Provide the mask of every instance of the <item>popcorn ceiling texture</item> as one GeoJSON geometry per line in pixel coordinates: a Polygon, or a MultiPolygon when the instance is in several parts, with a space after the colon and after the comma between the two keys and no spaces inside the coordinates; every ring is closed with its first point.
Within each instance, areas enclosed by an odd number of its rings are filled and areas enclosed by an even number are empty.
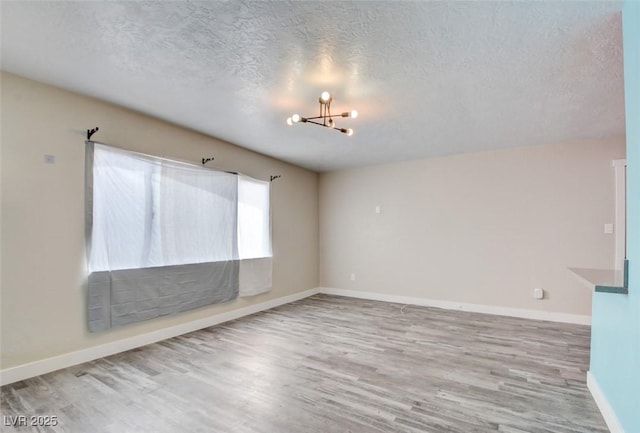
{"type": "Polygon", "coordinates": [[[93,96],[319,171],[498,148],[617,137],[624,136],[624,108],[620,2],[229,2],[2,2],[2,70],[93,96]],[[294,112],[309,116],[318,112],[317,97],[324,89],[334,93],[334,112],[359,109],[359,119],[339,119],[338,126],[353,127],[356,133],[351,137],[309,125],[286,126],[285,119],[294,112]]]}

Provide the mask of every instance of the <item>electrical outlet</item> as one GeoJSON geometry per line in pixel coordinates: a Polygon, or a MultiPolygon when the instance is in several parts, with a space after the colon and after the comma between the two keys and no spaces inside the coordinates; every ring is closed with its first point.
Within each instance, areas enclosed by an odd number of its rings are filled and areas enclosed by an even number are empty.
{"type": "Polygon", "coordinates": [[[351,281],[355,281],[356,279],[355,273],[351,273],[350,277],[351,281]]]}
{"type": "Polygon", "coordinates": [[[544,290],[541,288],[534,288],[534,290],[533,294],[535,299],[540,300],[544,298],[544,290]]]}

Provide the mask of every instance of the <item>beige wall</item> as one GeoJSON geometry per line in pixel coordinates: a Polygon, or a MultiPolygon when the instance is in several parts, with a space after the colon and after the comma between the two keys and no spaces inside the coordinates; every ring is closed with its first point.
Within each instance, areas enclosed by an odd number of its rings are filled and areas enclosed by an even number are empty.
{"type": "Polygon", "coordinates": [[[613,264],[614,235],[603,235],[603,225],[614,221],[614,172],[610,161],[625,157],[624,139],[612,142],[572,144],[519,148],[384,165],[320,174],[320,284],[324,287],[356,290],[437,300],[585,315],[591,315],[591,292],[567,271],[567,267],[611,268],[613,264]],[[547,297],[539,302],[532,297],[534,286],[545,289],[547,297]],[[381,214],[375,214],[375,206],[381,206],[381,214]]]}
{"type": "Polygon", "coordinates": [[[318,286],[318,175],[313,172],[99,101],[2,72],[1,80],[1,189],[2,197],[1,220],[1,337],[2,369],[184,323],[229,310],[310,289],[318,286]],[[100,127],[95,140],[142,152],[197,162],[203,157],[215,156],[215,166],[236,170],[265,180],[274,173],[283,176],[272,185],[272,196],[274,268],[272,292],[266,294],[95,334],[88,333],[86,322],[84,223],[84,143],[87,128],[100,127]],[[44,154],[55,155],[55,165],[44,164],[44,154]]]}

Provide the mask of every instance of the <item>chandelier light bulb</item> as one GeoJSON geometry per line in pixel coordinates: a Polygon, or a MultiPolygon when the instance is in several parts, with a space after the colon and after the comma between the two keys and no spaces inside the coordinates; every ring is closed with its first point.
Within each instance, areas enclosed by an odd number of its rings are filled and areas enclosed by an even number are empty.
{"type": "Polygon", "coordinates": [[[333,128],[335,124],[334,120],[330,118],[327,123],[327,126],[333,128]]]}
{"type": "Polygon", "coordinates": [[[326,103],[327,102],[331,99],[331,96],[329,92],[327,91],[323,91],[321,94],[321,100],[326,103]]]}
{"type": "Polygon", "coordinates": [[[356,118],[358,117],[358,113],[357,110],[352,110],[350,113],[350,117],[352,118],[356,118]]]}
{"type": "Polygon", "coordinates": [[[292,118],[290,116],[286,121],[289,126],[292,126],[293,124],[292,118]]]}
{"type": "Polygon", "coordinates": [[[354,132],[353,129],[349,128],[348,128],[346,133],[348,137],[349,136],[352,136],[354,132]]]}
{"type": "Polygon", "coordinates": [[[291,120],[295,123],[299,122],[300,120],[300,115],[296,114],[294,114],[291,116],[291,120]]]}

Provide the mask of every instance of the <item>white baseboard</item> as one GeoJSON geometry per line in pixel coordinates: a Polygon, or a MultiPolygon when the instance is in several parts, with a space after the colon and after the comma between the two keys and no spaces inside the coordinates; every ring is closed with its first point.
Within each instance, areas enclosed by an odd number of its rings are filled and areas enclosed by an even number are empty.
{"type": "Polygon", "coordinates": [[[587,386],[593,397],[611,433],[625,433],[625,432],[611,406],[602,391],[597,381],[589,370],[587,373],[587,386]]]}
{"type": "Polygon", "coordinates": [[[293,302],[319,293],[319,288],[313,288],[305,291],[240,308],[230,311],[190,322],[162,329],[148,333],[73,352],[5,369],[0,370],[0,385],[4,385],[40,375],[125,351],[198,330],[276,307],[285,304],[293,302]]]}
{"type": "Polygon", "coordinates": [[[0,385],[8,384],[125,351],[225,322],[299,300],[320,293],[389,302],[433,307],[541,320],[590,325],[591,321],[590,316],[585,316],[483,305],[434,300],[428,299],[332,288],[316,288],[241,308],[190,322],[97,346],[5,369],[0,370],[0,385]]]}
{"type": "Polygon", "coordinates": [[[580,315],[514,308],[477,304],[427,299],[423,298],[402,296],[353,290],[321,287],[319,293],[373,300],[403,304],[415,305],[488,314],[557,322],[587,325],[591,325],[591,317],[586,315],[580,315]]]}

